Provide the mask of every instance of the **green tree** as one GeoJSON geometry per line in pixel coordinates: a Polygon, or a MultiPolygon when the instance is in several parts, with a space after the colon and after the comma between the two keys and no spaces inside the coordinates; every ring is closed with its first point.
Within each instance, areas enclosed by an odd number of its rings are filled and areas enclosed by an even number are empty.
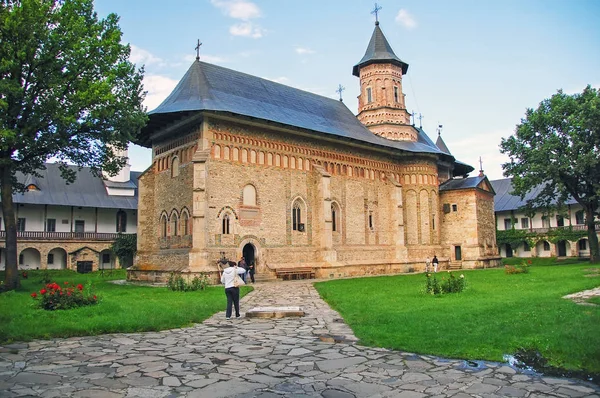
{"type": "Polygon", "coordinates": [[[584,208],[592,263],[600,261],[598,238],[595,231],[596,225],[595,218],[600,216],[600,98],[598,90],[588,85],[581,94],[568,95],[559,90],[557,94],[541,102],[536,110],[528,109],[525,117],[517,127],[514,135],[500,142],[501,152],[509,156],[510,161],[503,165],[504,175],[512,177],[514,193],[522,197],[535,186],[541,186],[539,194],[528,203],[528,207],[551,207],[553,203],[563,204],[570,196],[584,208]]]}
{"type": "Polygon", "coordinates": [[[6,263],[5,289],[14,289],[20,285],[17,264],[15,213],[12,194],[25,189],[16,179],[16,172],[40,176],[36,170],[42,170],[46,161],[51,158],[57,159],[61,166],[62,177],[72,183],[76,173],[65,166],[69,163],[90,167],[97,176],[102,170],[115,175],[127,160],[114,154],[123,149],[145,123],[146,117],[142,103],[144,96],[142,85],[143,70],[137,70],[129,60],[130,46],[121,43],[122,35],[115,13],[100,20],[94,11],[92,0],[0,0],[0,183],[2,208],[6,230],[6,263]]]}
{"type": "Polygon", "coordinates": [[[125,234],[119,233],[117,237],[113,243],[111,247],[112,252],[118,257],[120,262],[121,268],[126,268],[133,265],[132,261],[137,251],[137,234],[125,234]]]}

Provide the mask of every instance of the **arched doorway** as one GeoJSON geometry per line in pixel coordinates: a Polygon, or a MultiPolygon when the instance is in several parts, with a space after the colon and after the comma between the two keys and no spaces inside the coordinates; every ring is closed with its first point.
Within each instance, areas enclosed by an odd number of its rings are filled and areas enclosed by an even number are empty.
{"type": "Polygon", "coordinates": [[[248,243],[243,247],[242,254],[245,260],[247,265],[254,264],[255,266],[255,270],[256,268],[256,250],[253,244],[249,243],[248,243]]]}
{"type": "Polygon", "coordinates": [[[558,257],[565,257],[567,256],[567,252],[568,246],[566,241],[562,240],[562,241],[557,242],[556,246],[557,248],[557,253],[558,257]]]}

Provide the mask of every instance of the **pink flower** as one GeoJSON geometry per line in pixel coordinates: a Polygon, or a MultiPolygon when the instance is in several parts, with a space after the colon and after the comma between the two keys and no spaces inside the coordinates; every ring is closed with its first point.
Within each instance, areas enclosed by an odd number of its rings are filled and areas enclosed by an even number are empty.
{"type": "Polygon", "coordinates": [[[33,292],[31,295],[32,298],[36,298],[37,297],[37,293],[33,292]]]}
{"type": "Polygon", "coordinates": [[[83,288],[82,284],[78,284],[77,287],[78,290],[82,291],[83,289],[83,288]]]}
{"type": "Polygon", "coordinates": [[[45,293],[46,295],[47,290],[45,289],[41,289],[40,292],[40,294],[44,295],[45,293]]]}

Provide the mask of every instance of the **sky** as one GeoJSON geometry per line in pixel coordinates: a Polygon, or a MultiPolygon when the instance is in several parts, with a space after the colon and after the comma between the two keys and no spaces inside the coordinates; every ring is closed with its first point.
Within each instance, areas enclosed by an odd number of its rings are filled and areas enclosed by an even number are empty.
{"type": "MultiPolygon", "coordinates": [[[[421,124],[434,143],[441,125],[441,137],[455,158],[479,170],[481,156],[484,173],[492,180],[503,178],[501,164],[509,159],[499,151],[500,139],[511,136],[528,108],[536,108],[543,99],[548,98],[561,89],[570,94],[582,92],[587,84],[600,88],[600,0],[508,0],[500,1],[454,0],[380,0],[378,16],[381,28],[397,56],[409,65],[408,73],[402,78],[408,111],[422,115],[421,124]]],[[[352,68],[363,57],[374,28],[373,1],[361,0],[159,0],[95,0],[94,5],[100,19],[113,12],[119,15],[124,42],[131,44],[131,61],[145,68],[144,86],[147,93],[145,104],[149,110],[156,108],[170,93],[195,59],[197,39],[202,42],[200,53],[201,60],[332,98],[338,98],[337,87],[343,85],[343,101],[356,115],[358,106],[359,80],[352,73],[352,68]]],[[[151,165],[151,150],[132,146],[129,152],[132,169],[142,171],[151,165]]]]}

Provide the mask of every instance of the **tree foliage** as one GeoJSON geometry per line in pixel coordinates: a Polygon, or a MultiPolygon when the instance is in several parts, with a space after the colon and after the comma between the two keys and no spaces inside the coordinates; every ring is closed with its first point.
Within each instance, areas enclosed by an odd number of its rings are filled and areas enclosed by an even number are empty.
{"type": "Polygon", "coordinates": [[[119,259],[122,268],[126,268],[132,265],[132,261],[137,251],[137,234],[125,234],[119,233],[117,237],[111,246],[112,251],[119,259]]]}
{"type": "Polygon", "coordinates": [[[115,175],[127,160],[116,155],[116,151],[124,149],[145,122],[146,118],[142,102],[144,95],[142,85],[143,70],[137,70],[129,60],[130,46],[121,43],[122,35],[115,13],[100,20],[93,9],[93,0],[0,0],[0,181],[2,193],[2,208],[7,231],[6,286],[11,289],[19,285],[16,261],[16,230],[12,200],[12,193],[25,189],[17,180],[17,173],[38,175],[47,160],[54,157],[60,163],[62,176],[69,182],[75,178],[75,171],[66,167],[67,163],[90,167],[97,176],[102,170],[115,175]]]}
{"type": "Polygon", "coordinates": [[[595,232],[595,218],[600,216],[600,98],[598,90],[588,85],[581,94],[568,95],[559,90],[556,94],[540,103],[537,109],[528,109],[525,117],[517,127],[514,135],[501,141],[501,152],[509,156],[509,162],[503,164],[504,175],[512,177],[514,193],[524,198],[531,189],[537,186],[541,187],[539,194],[528,202],[528,207],[549,207],[563,203],[571,197],[584,208],[592,262],[600,261],[597,236],[595,232]]]}

